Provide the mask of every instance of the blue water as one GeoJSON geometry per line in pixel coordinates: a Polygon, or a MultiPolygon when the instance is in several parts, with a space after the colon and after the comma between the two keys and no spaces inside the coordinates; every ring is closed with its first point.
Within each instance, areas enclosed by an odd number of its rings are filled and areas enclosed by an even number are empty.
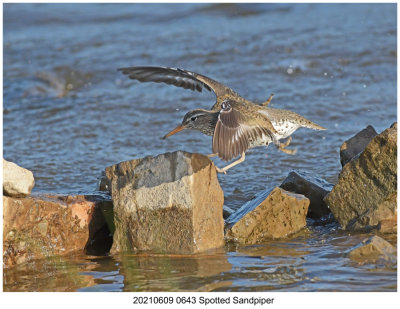
{"type": "MultiPolygon", "coordinates": [[[[262,103],[273,92],[272,107],[292,110],[329,129],[321,132],[302,129],[294,133],[291,146],[298,149],[295,157],[279,152],[274,147],[253,149],[246,156],[246,161],[218,178],[225,193],[225,204],[235,210],[261,190],[279,185],[292,169],[305,170],[334,183],[340,170],[339,147],[345,140],[371,123],[379,133],[396,121],[397,91],[397,33],[396,4],[4,4],[3,65],[3,150],[5,158],[33,171],[36,184],[33,192],[88,193],[95,191],[98,177],[105,167],[122,161],[179,149],[206,154],[211,153],[211,139],[196,132],[175,135],[164,141],[159,138],[179,124],[184,114],[193,108],[210,108],[215,101],[212,93],[197,93],[166,85],[131,81],[117,72],[116,68],[139,65],[155,65],[179,67],[209,76],[228,85],[245,97],[262,103]]],[[[364,278],[370,272],[361,267],[350,266],[342,261],[344,278],[356,278],[355,290],[382,290],[364,278]]],[[[222,255],[234,269],[250,267],[247,260],[234,250],[222,255]]],[[[225,273],[238,289],[253,286],[243,277],[243,271],[225,273]]],[[[374,272],[384,282],[391,282],[397,271],[374,272]]],[[[307,265],[304,277],[308,277],[320,265],[307,265]]],[[[384,290],[393,290],[393,284],[384,285],[384,290]]],[[[329,264],[332,258],[327,257],[322,263],[329,264]]],[[[307,290],[320,289],[301,285],[307,290]]],[[[216,164],[223,167],[223,162],[217,159],[216,164]]],[[[338,284],[336,290],[347,290],[338,284]]],[[[312,240],[317,235],[312,233],[308,236],[312,240]]]]}

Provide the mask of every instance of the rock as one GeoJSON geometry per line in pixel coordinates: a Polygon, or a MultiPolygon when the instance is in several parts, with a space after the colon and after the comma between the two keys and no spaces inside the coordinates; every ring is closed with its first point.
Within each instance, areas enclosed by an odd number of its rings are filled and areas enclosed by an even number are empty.
{"type": "Polygon", "coordinates": [[[353,248],[348,252],[348,257],[354,260],[361,262],[375,262],[379,260],[382,260],[390,262],[396,262],[397,258],[396,255],[396,251],[392,245],[388,242],[382,238],[378,236],[372,236],[372,237],[365,239],[359,244],[353,248]]]}
{"type": "Polygon", "coordinates": [[[126,251],[149,250],[156,252],[171,253],[196,253],[223,246],[224,242],[222,209],[224,200],[223,193],[218,181],[214,165],[206,156],[179,151],[123,162],[106,168],[106,175],[111,184],[111,194],[114,205],[115,225],[114,243],[111,251],[113,254],[126,251]]]}
{"type": "Polygon", "coordinates": [[[253,199],[246,203],[226,220],[227,224],[226,235],[227,239],[244,244],[253,244],[260,243],[269,239],[283,238],[300,230],[306,225],[306,216],[310,201],[302,195],[289,192],[277,187],[272,190],[265,190],[261,192],[253,199]]]}
{"type": "Polygon", "coordinates": [[[32,172],[26,169],[21,167],[16,164],[3,159],[3,194],[8,196],[21,197],[28,196],[31,192],[35,184],[33,174],[32,172]]]}
{"type": "Polygon", "coordinates": [[[7,267],[37,259],[58,255],[64,255],[78,250],[90,254],[104,254],[108,252],[112,243],[112,223],[113,217],[111,201],[101,196],[80,195],[76,196],[48,195],[43,195],[35,197],[17,198],[3,197],[3,265],[7,267]]]}
{"type": "Polygon", "coordinates": [[[110,188],[111,186],[109,181],[107,177],[106,176],[104,171],[103,170],[98,180],[97,189],[97,191],[100,191],[110,193],[110,188]]]}
{"type": "Polygon", "coordinates": [[[229,207],[224,205],[223,208],[223,218],[226,219],[234,213],[234,211],[230,208],[229,207]]]}
{"type": "Polygon", "coordinates": [[[394,192],[378,205],[373,205],[364,213],[355,219],[350,222],[347,227],[349,230],[358,231],[369,231],[376,228],[382,232],[387,233],[397,233],[397,192],[394,192]]]}
{"type": "Polygon", "coordinates": [[[395,215],[395,216],[391,218],[387,219],[382,219],[379,223],[377,227],[378,231],[382,233],[397,233],[397,211],[395,215]]]}
{"type": "Polygon", "coordinates": [[[374,128],[370,124],[366,128],[359,132],[348,140],[343,143],[340,149],[340,157],[341,165],[343,166],[347,163],[354,157],[364,150],[369,143],[377,134],[374,128]]]}
{"type": "Polygon", "coordinates": [[[363,152],[344,166],[339,176],[338,182],[324,200],[329,206],[335,218],[343,228],[354,230],[376,228],[380,221],[392,218],[397,212],[397,124],[393,128],[389,128],[372,139],[363,152]]]}
{"type": "Polygon", "coordinates": [[[292,171],[283,182],[280,187],[288,191],[303,195],[310,200],[310,204],[308,210],[307,216],[314,219],[318,219],[331,213],[330,209],[323,200],[323,199],[331,190],[334,185],[329,183],[324,180],[314,176],[307,172],[301,171],[292,171]]]}

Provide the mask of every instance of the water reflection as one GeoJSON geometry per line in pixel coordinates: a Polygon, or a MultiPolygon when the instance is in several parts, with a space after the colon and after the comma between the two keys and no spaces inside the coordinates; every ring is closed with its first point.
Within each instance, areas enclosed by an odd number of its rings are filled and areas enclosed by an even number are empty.
{"type": "MultiPolygon", "coordinates": [[[[94,257],[82,255],[76,255],[47,259],[17,266],[4,272],[4,291],[11,291],[266,291],[270,290],[283,291],[392,291],[397,288],[397,263],[358,264],[346,257],[345,252],[371,234],[362,234],[348,235],[342,231],[329,230],[325,227],[312,227],[308,230],[287,240],[276,240],[253,246],[237,246],[229,243],[225,248],[209,254],[187,255],[139,254],[124,254],[113,257],[94,257]]],[[[396,245],[396,236],[386,237],[392,244],[396,245]]]]}
{"type": "Polygon", "coordinates": [[[222,273],[230,271],[232,266],[228,261],[225,254],[219,254],[217,255],[185,255],[181,256],[177,255],[135,255],[137,256],[124,255],[117,258],[120,262],[120,271],[125,277],[125,291],[164,291],[201,290],[210,289],[213,285],[208,278],[217,277],[222,273]],[[208,285],[212,285],[207,287],[202,285],[208,285]]]}

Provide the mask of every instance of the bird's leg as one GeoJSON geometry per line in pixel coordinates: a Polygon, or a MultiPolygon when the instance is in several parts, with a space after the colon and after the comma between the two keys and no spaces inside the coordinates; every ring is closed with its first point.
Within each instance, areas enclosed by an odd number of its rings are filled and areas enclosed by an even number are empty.
{"type": "Polygon", "coordinates": [[[289,137],[286,141],[285,143],[280,144],[282,148],[286,148],[291,142],[292,141],[292,137],[290,135],[289,137]]]}
{"type": "Polygon", "coordinates": [[[291,142],[292,138],[290,136],[287,141],[285,143],[281,143],[277,140],[278,141],[274,141],[274,143],[278,148],[281,151],[292,155],[296,154],[297,150],[298,149],[286,149],[286,148],[291,142]]]}
{"type": "Polygon", "coordinates": [[[274,95],[275,94],[271,93],[268,99],[266,99],[268,100],[264,102],[263,101],[262,106],[266,106],[267,107],[271,101],[274,95]]]}
{"type": "Polygon", "coordinates": [[[213,154],[208,154],[207,157],[209,158],[213,157],[218,156],[218,153],[211,153],[213,154]]]}
{"type": "Polygon", "coordinates": [[[217,167],[216,168],[217,172],[226,174],[226,171],[231,168],[241,163],[245,160],[245,153],[243,152],[240,158],[237,160],[228,165],[221,169],[217,167]]]}

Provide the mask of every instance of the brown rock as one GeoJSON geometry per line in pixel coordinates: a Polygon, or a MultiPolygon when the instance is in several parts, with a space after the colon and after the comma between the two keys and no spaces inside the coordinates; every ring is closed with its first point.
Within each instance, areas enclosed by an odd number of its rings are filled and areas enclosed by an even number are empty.
{"type": "Polygon", "coordinates": [[[292,193],[277,187],[272,190],[265,190],[260,193],[252,200],[246,203],[232,215],[227,220],[226,236],[228,240],[232,240],[244,244],[251,244],[260,243],[269,239],[283,238],[300,230],[306,225],[306,216],[309,204],[309,199],[299,194],[292,193]]]}
{"type": "Polygon", "coordinates": [[[112,219],[112,203],[99,196],[73,196],[44,195],[36,197],[18,198],[3,197],[3,264],[7,267],[36,259],[57,255],[62,255],[76,251],[84,251],[91,254],[95,253],[104,254],[110,249],[112,241],[108,227],[105,216],[108,212],[112,219]],[[99,248],[94,247],[100,244],[99,248]]]}
{"type": "Polygon", "coordinates": [[[352,160],[344,166],[339,176],[338,182],[324,200],[329,206],[336,220],[340,223],[342,227],[352,229],[375,228],[379,221],[385,219],[389,219],[397,213],[397,124],[393,128],[389,128],[374,138],[360,155],[352,160]]]}
{"type": "Polygon", "coordinates": [[[361,262],[374,262],[382,259],[390,262],[394,262],[397,260],[394,247],[388,242],[382,238],[378,236],[372,236],[371,238],[365,239],[359,244],[353,248],[348,253],[348,257],[354,260],[361,262]]]}
{"type": "Polygon", "coordinates": [[[340,157],[341,165],[343,166],[347,163],[353,158],[357,155],[362,152],[369,143],[377,134],[374,128],[369,124],[367,127],[348,140],[343,143],[340,149],[340,157]]]}
{"type": "Polygon", "coordinates": [[[280,187],[288,191],[303,195],[310,200],[310,204],[308,210],[307,217],[317,219],[327,215],[331,213],[330,209],[323,200],[323,199],[331,190],[334,185],[329,183],[324,180],[314,176],[309,173],[302,171],[292,171],[283,182],[280,187]]]}
{"type": "Polygon", "coordinates": [[[34,178],[32,172],[26,169],[21,167],[14,163],[3,159],[3,194],[9,196],[17,197],[21,197],[28,196],[31,192],[33,188],[35,183],[34,178]]]}
{"type": "Polygon", "coordinates": [[[111,252],[115,253],[124,251],[149,250],[166,253],[190,253],[201,252],[224,245],[223,232],[224,221],[222,216],[223,198],[223,192],[218,182],[215,168],[210,160],[206,156],[179,151],[140,159],[123,162],[106,168],[106,175],[111,183],[111,194],[114,205],[115,221],[116,228],[114,236],[114,242],[111,252]]]}
{"type": "Polygon", "coordinates": [[[397,192],[393,192],[384,200],[380,204],[376,205],[372,205],[367,211],[352,221],[348,225],[348,230],[368,231],[372,229],[377,228],[382,232],[387,233],[397,233],[397,192]]]}
{"type": "Polygon", "coordinates": [[[397,233],[397,211],[395,215],[395,216],[391,218],[387,219],[382,219],[379,223],[377,227],[379,232],[384,233],[397,233]]]}

